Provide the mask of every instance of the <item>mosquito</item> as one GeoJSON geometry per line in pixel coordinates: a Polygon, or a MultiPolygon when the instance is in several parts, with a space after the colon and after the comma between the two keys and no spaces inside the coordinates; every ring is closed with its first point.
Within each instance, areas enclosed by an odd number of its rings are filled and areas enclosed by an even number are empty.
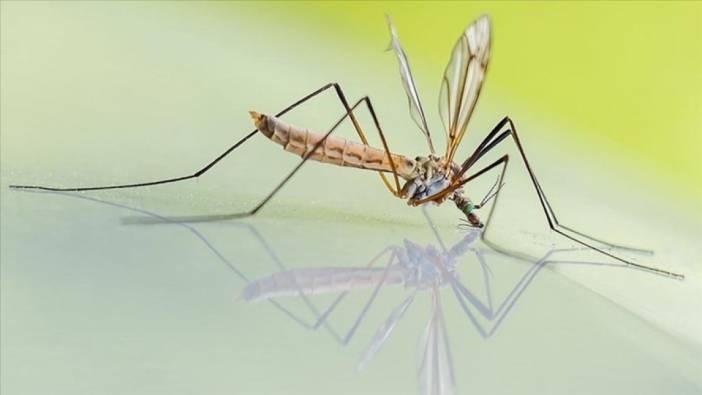
{"type": "Polygon", "coordinates": [[[491,23],[488,15],[482,15],[467,27],[455,43],[443,75],[439,98],[439,110],[446,136],[446,146],[443,154],[437,155],[406,54],[400,44],[397,32],[388,15],[387,20],[391,38],[390,47],[398,59],[402,83],[408,99],[411,117],[427,141],[429,154],[412,157],[391,152],[370,98],[365,96],[350,105],[339,83],[329,83],[296,101],[273,116],[250,110],[250,115],[256,128],[200,169],[189,175],[147,182],[105,186],[60,188],[34,185],[11,185],[16,189],[35,189],[49,191],[87,191],[143,187],[178,182],[200,177],[227,156],[257,134],[261,134],[292,154],[299,155],[302,159],[269,194],[250,210],[231,214],[189,218],[191,222],[241,218],[255,215],[281,190],[308,160],[377,172],[386,188],[395,198],[406,199],[409,206],[419,206],[429,203],[439,205],[450,200],[465,217],[465,223],[470,227],[483,228],[482,239],[493,248],[506,252],[510,251],[489,241],[485,236],[497,202],[510,157],[507,153],[493,162],[469,174],[482,157],[509,138],[514,142],[532,183],[549,226],[551,230],[568,239],[630,266],[682,280],[685,275],[654,267],[640,264],[610,253],[594,244],[598,243],[615,248],[622,247],[581,232],[559,222],[529,162],[514,123],[507,115],[501,119],[469,156],[461,162],[455,161],[455,154],[467,130],[467,126],[478,100],[490,57],[491,37],[491,23]],[[330,90],[334,90],[345,112],[326,133],[317,133],[285,122],[281,117],[312,98],[330,90]],[[480,202],[475,203],[465,194],[464,185],[497,168],[499,173],[497,182],[480,202]],[[364,104],[380,137],[382,149],[370,145],[355,113],[364,104]],[[361,142],[355,142],[332,134],[346,118],[351,120],[361,142]],[[476,212],[493,199],[484,223],[476,212]]]}

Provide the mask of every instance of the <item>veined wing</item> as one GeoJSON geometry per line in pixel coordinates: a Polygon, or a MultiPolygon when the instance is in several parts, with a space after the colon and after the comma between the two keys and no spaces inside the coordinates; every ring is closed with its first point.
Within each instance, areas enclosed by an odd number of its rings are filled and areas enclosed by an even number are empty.
{"type": "Polygon", "coordinates": [[[455,380],[453,366],[453,362],[438,288],[435,287],[432,291],[432,316],[425,330],[421,345],[423,349],[421,361],[418,371],[422,395],[451,395],[455,393],[455,380]]]}
{"type": "Polygon", "coordinates": [[[385,15],[391,36],[391,42],[388,51],[391,47],[397,56],[400,68],[400,72],[404,88],[408,97],[410,112],[411,116],[421,131],[425,136],[430,149],[431,153],[435,152],[423,110],[418,92],[416,88],[407,58],[400,44],[396,30],[389,15],[385,15]]]}
{"type": "Polygon", "coordinates": [[[439,112],[447,134],[447,149],[445,157],[450,164],[465,133],[467,125],[478,99],[486,71],[490,53],[490,22],[488,17],[485,15],[480,17],[465,29],[453,48],[449,62],[445,70],[439,100],[439,112]]]}
{"type": "Polygon", "coordinates": [[[314,295],[347,291],[357,289],[375,287],[381,280],[386,285],[403,283],[406,275],[405,270],[396,265],[386,268],[378,268],[356,267],[349,268],[339,267],[301,268],[284,271],[250,282],[243,291],[242,298],[248,302],[275,298],[285,296],[314,295]]]}
{"type": "Polygon", "coordinates": [[[388,338],[415,298],[417,292],[415,290],[397,307],[393,311],[384,324],[376,333],[371,343],[364,353],[357,367],[359,371],[363,370],[374,356],[378,353],[388,338]]]}

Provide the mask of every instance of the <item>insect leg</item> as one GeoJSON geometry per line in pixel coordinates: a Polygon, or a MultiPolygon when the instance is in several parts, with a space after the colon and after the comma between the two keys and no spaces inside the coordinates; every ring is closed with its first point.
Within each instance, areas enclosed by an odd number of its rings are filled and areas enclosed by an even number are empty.
{"type": "Polygon", "coordinates": [[[422,212],[426,219],[435,237],[437,242],[441,248],[442,252],[447,254],[449,250],[447,249],[445,244],[438,232],[436,226],[431,218],[427,212],[427,209],[425,205],[421,206],[422,212]]]}
{"type": "Polygon", "coordinates": [[[351,340],[356,332],[356,331],[367,314],[370,308],[378,294],[381,288],[384,284],[386,280],[388,272],[391,267],[393,262],[397,256],[396,251],[393,251],[386,265],[383,275],[378,283],[374,289],[371,295],[354,323],[344,337],[342,344],[347,345],[351,340]]]}
{"type": "MultiPolygon", "coordinates": [[[[229,154],[248,140],[259,131],[256,129],[246,135],[209,163],[194,173],[187,175],[178,177],[147,182],[106,186],[88,187],[51,187],[35,185],[10,185],[9,187],[15,189],[28,189],[48,191],[69,192],[74,192],[100,190],[130,188],[150,186],[177,182],[197,178],[205,173],[229,154]]],[[[303,97],[276,114],[277,117],[281,116],[314,97],[332,87],[337,86],[335,83],[330,83],[303,97]]]]}
{"type": "MultiPolygon", "coordinates": [[[[485,154],[491,150],[503,140],[513,134],[514,126],[511,120],[507,117],[503,118],[483,141],[475,151],[462,165],[462,169],[457,176],[459,178],[474,164],[485,154]],[[504,131],[493,139],[497,132],[507,124],[512,128],[504,131]]],[[[546,198],[535,176],[531,179],[538,187],[539,191],[539,200],[543,195],[543,202],[546,206],[548,211],[547,217],[550,215],[555,225],[578,235],[605,245],[611,248],[634,251],[640,253],[649,254],[653,254],[653,251],[614,244],[576,230],[562,224],[558,220],[550,204],[546,198]]],[[[531,178],[533,173],[526,157],[520,143],[518,147],[526,164],[531,178]]],[[[498,184],[501,185],[502,179],[501,177],[498,184]]],[[[468,181],[463,180],[461,184],[468,181]]],[[[514,137],[518,140],[518,135],[514,137]]]]}
{"type": "MultiPolygon", "coordinates": [[[[302,158],[302,159],[283,179],[265,198],[250,210],[236,213],[216,215],[194,216],[177,217],[171,218],[173,220],[192,223],[195,222],[205,222],[226,220],[243,218],[253,216],[271,200],[280,190],[300,169],[308,160],[322,145],[326,140],[340,125],[346,119],[353,115],[353,111],[363,102],[363,98],[354,104],[344,115],[337,120],[334,124],[310,150],[302,158]]],[[[150,221],[143,221],[138,219],[133,223],[150,223],[150,221]]]]}
{"type": "Polygon", "coordinates": [[[395,183],[395,189],[392,188],[385,174],[381,172],[378,173],[386,186],[395,196],[400,197],[401,195],[401,188],[397,172],[387,141],[369,97],[367,96],[363,98],[372,117],[376,128],[379,134],[384,149],[389,161],[395,183]]]}
{"type": "MultiPolygon", "coordinates": [[[[189,224],[175,221],[169,218],[147,210],[80,194],[76,194],[61,192],[49,192],[64,197],[87,201],[110,207],[129,211],[148,216],[160,221],[180,226],[192,234],[194,238],[198,241],[219,261],[226,267],[233,272],[235,276],[245,284],[251,284],[252,280],[220,251],[202,232],[189,224]]],[[[284,265],[264,236],[253,225],[242,223],[232,223],[233,226],[250,231],[273,261],[283,270],[285,270],[284,265]]],[[[268,304],[269,303],[283,314],[305,329],[313,330],[318,328],[304,318],[295,313],[276,300],[272,299],[267,299],[268,304]]],[[[334,330],[331,326],[325,323],[325,328],[333,338],[340,342],[341,338],[334,330]]],[[[310,301],[305,299],[304,295],[301,295],[312,313],[318,315],[317,309],[310,301]]]]}
{"type": "MultiPolygon", "coordinates": [[[[623,247],[612,244],[560,224],[557,219],[554,212],[545,195],[528,160],[520,140],[514,123],[507,116],[499,123],[503,125],[508,124],[510,128],[503,132],[496,138],[489,143],[484,145],[480,153],[471,155],[477,157],[470,164],[474,163],[482,156],[494,147],[508,136],[512,136],[524,164],[528,172],[537,194],[544,213],[550,228],[555,232],[575,242],[632,267],[657,273],[680,279],[684,279],[684,275],[657,268],[635,263],[617,256],[575,236],[569,234],[564,231],[569,231],[583,238],[598,242],[616,248],[626,248],[632,250],[636,250],[631,248],[623,247]]],[[[497,161],[457,184],[460,186],[481,175],[498,165],[497,161]]],[[[486,239],[487,227],[494,208],[499,197],[499,192],[489,213],[485,229],[483,232],[483,241],[495,248],[495,244],[486,239]]],[[[504,175],[507,159],[505,161],[502,177],[504,175]]],[[[461,173],[466,171],[467,167],[462,169],[461,173]]]]}
{"type": "MultiPolygon", "coordinates": [[[[369,97],[365,96],[361,100],[365,102],[367,108],[373,119],[374,124],[380,136],[383,147],[389,160],[395,183],[395,188],[392,187],[385,174],[381,172],[378,173],[387,189],[396,196],[400,196],[401,189],[398,175],[387,142],[372,104],[369,97]]],[[[349,114],[353,124],[361,140],[364,144],[368,145],[368,141],[362,128],[353,113],[351,109],[340,85],[334,84],[335,89],[340,100],[349,114]]]]}
{"type": "MultiPolygon", "coordinates": [[[[348,294],[351,290],[345,290],[329,305],[330,306],[321,313],[323,314],[319,314],[317,320],[313,326],[313,329],[317,329],[320,325],[325,324],[330,314],[337,308],[340,303],[348,294]]],[[[393,260],[396,254],[395,247],[389,246],[382,250],[377,254],[366,264],[366,268],[370,268],[374,266],[377,261],[384,255],[388,252],[392,252],[389,258],[389,263],[393,260]]],[[[353,279],[350,289],[353,289],[355,281],[353,279]]]]}

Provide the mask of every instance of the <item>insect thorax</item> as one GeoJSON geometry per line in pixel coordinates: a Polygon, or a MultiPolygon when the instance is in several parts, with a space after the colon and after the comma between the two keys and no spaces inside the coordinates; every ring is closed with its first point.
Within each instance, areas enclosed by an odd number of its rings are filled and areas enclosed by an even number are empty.
{"type": "Polygon", "coordinates": [[[450,186],[452,177],[459,169],[458,165],[454,163],[447,167],[445,161],[441,158],[431,154],[428,156],[419,156],[415,158],[416,165],[414,170],[415,176],[407,181],[403,187],[402,191],[403,195],[411,202],[422,199],[440,192],[450,186]]]}
{"type": "Polygon", "coordinates": [[[405,248],[401,248],[397,251],[400,264],[404,267],[407,272],[405,280],[405,286],[420,289],[426,289],[436,286],[442,286],[446,284],[450,277],[455,277],[455,258],[449,253],[440,253],[435,247],[431,246],[423,247],[409,241],[405,240],[405,248]]]}

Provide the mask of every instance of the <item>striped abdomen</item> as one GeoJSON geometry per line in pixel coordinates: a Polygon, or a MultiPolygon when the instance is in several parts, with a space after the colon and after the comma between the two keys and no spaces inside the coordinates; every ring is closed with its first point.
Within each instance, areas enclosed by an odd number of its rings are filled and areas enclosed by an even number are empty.
{"type": "MultiPolygon", "coordinates": [[[[250,113],[255,124],[259,131],[274,142],[282,146],[287,151],[303,157],[309,154],[309,159],[336,165],[387,172],[392,172],[390,161],[384,150],[347,140],[341,137],[330,135],[320,144],[324,136],[286,123],[272,116],[257,113],[252,111],[250,113]]],[[[407,179],[413,178],[416,165],[414,160],[398,154],[390,154],[397,172],[400,177],[407,179]]]]}
{"type": "Polygon", "coordinates": [[[383,268],[304,268],[280,272],[257,280],[247,285],[242,294],[243,299],[247,301],[254,301],[284,296],[313,295],[332,292],[333,293],[362,288],[370,288],[375,287],[382,282],[386,285],[393,284],[404,284],[406,273],[405,269],[399,266],[393,266],[387,269],[383,268]]]}

